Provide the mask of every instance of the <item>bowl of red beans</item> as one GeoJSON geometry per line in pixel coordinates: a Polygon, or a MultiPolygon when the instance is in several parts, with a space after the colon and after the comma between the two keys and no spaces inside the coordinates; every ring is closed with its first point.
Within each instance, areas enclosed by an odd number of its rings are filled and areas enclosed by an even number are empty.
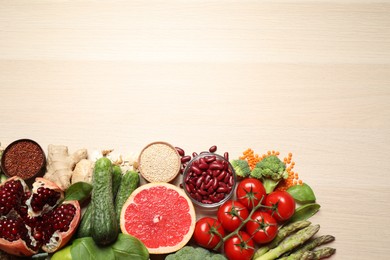
{"type": "Polygon", "coordinates": [[[223,156],[210,152],[204,152],[194,157],[191,161],[189,161],[184,170],[182,184],[184,190],[195,205],[205,208],[214,208],[220,206],[226,201],[232,198],[235,188],[237,180],[236,175],[233,168],[227,159],[223,156]]]}

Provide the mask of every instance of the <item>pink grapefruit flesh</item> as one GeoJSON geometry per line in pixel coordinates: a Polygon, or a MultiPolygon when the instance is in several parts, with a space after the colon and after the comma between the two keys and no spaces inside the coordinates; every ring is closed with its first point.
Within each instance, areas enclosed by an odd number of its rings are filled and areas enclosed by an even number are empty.
{"type": "Polygon", "coordinates": [[[194,207],[192,203],[183,190],[169,183],[149,183],[138,188],[133,192],[124,205],[122,209],[120,223],[122,232],[136,237],[142,241],[147,248],[150,254],[165,254],[177,251],[185,245],[190,239],[194,231],[196,219],[194,207]]]}

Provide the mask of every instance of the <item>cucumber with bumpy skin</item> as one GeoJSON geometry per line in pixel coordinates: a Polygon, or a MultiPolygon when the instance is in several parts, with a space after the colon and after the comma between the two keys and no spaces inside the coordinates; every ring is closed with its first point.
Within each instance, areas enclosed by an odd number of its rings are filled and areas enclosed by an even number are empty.
{"type": "Polygon", "coordinates": [[[90,203],[87,207],[83,215],[79,226],[77,232],[77,236],[78,238],[85,237],[90,237],[91,235],[91,229],[92,211],[92,203],[90,203]]]}
{"type": "Polygon", "coordinates": [[[122,171],[120,166],[116,165],[113,166],[112,174],[113,178],[112,183],[112,187],[113,197],[115,198],[119,188],[122,178],[122,171]]]}
{"type": "Polygon", "coordinates": [[[114,203],[114,199],[112,191],[112,162],[107,158],[104,157],[99,159],[95,162],[93,177],[93,187],[91,199],[92,207],[91,234],[94,241],[99,245],[107,245],[113,243],[117,238],[119,231],[119,227],[116,219],[114,203]]]}
{"type": "Polygon", "coordinates": [[[117,195],[115,199],[115,203],[116,219],[119,226],[120,224],[120,217],[122,208],[125,203],[131,194],[139,185],[140,180],[139,175],[136,171],[128,171],[123,175],[122,179],[117,195]]]}

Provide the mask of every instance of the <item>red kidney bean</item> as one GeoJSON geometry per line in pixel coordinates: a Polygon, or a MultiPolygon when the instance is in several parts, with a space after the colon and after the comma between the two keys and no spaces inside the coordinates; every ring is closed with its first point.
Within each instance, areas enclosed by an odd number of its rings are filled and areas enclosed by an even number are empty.
{"type": "Polygon", "coordinates": [[[204,182],[208,184],[210,182],[211,178],[211,176],[210,175],[206,175],[205,180],[204,178],[204,182]]]}
{"type": "Polygon", "coordinates": [[[210,186],[207,190],[207,194],[210,195],[215,192],[214,191],[214,190],[212,186],[210,186]]]}
{"type": "Polygon", "coordinates": [[[195,152],[193,152],[192,155],[194,157],[198,156],[199,155],[195,152]]]}
{"type": "Polygon", "coordinates": [[[208,195],[207,191],[202,190],[198,190],[198,194],[203,195],[208,195]]]}
{"type": "Polygon", "coordinates": [[[215,170],[223,170],[224,166],[222,161],[217,160],[213,162],[209,165],[209,167],[210,169],[215,170]]]}
{"type": "Polygon", "coordinates": [[[230,178],[231,174],[230,175],[227,171],[227,173],[223,180],[224,183],[228,183],[230,178]]]}
{"type": "Polygon", "coordinates": [[[209,169],[207,169],[206,173],[211,176],[213,175],[213,171],[209,169]]]}
{"type": "Polygon", "coordinates": [[[176,150],[180,156],[184,156],[185,154],[184,150],[179,147],[175,147],[176,150]]]}
{"type": "Polygon", "coordinates": [[[228,193],[228,188],[226,187],[218,187],[217,192],[222,193],[228,193]]]}
{"type": "Polygon", "coordinates": [[[215,191],[218,187],[218,180],[215,176],[213,179],[213,185],[212,186],[215,191]]]}
{"type": "Polygon", "coordinates": [[[201,163],[200,161],[199,168],[203,170],[207,170],[209,167],[210,166],[206,163],[201,163]]]}
{"type": "Polygon", "coordinates": [[[214,145],[210,147],[209,150],[210,153],[213,153],[217,151],[217,147],[218,146],[214,145]]]}
{"type": "Polygon", "coordinates": [[[202,172],[199,168],[194,165],[192,165],[191,168],[192,171],[198,175],[201,175],[202,173],[202,172]]]}
{"type": "Polygon", "coordinates": [[[202,183],[204,178],[203,177],[202,175],[201,177],[199,177],[196,181],[196,187],[199,188],[200,187],[202,183]]]}
{"type": "Polygon", "coordinates": [[[222,187],[226,188],[227,186],[227,184],[223,182],[220,182],[218,183],[220,187],[222,187]]]}
{"type": "Polygon", "coordinates": [[[205,189],[207,189],[208,190],[211,186],[212,188],[213,182],[212,180],[211,180],[205,185],[205,189]]]}
{"type": "Polygon", "coordinates": [[[187,155],[188,156],[183,156],[181,159],[181,163],[185,163],[191,160],[191,156],[187,155]]]}
{"type": "Polygon", "coordinates": [[[217,177],[217,180],[220,181],[224,179],[227,174],[227,172],[226,171],[222,171],[217,177]]]}
{"type": "Polygon", "coordinates": [[[219,170],[213,170],[212,173],[213,177],[216,177],[220,175],[221,171],[219,170]]]}
{"type": "Polygon", "coordinates": [[[204,159],[207,163],[210,163],[216,160],[216,156],[212,155],[213,156],[205,156],[204,159]]]}
{"type": "Polygon", "coordinates": [[[229,179],[228,183],[231,188],[233,185],[233,183],[234,179],[232,175],[229,177],[229,179]]]}
{"type": "Polygon", "coordinates": [[[225,152],[224,155],[225,160],[228,161],[229,161],[229,153],[227,152],[225,152]]]}

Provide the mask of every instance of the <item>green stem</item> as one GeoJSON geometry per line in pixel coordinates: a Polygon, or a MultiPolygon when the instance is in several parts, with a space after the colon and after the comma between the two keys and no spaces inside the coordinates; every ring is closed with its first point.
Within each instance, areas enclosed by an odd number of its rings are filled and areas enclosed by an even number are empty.
{"type": "Polygon", "coordinates": [[[246,223],[250,221],[252,216],[254,212],[261,208],[271,209],[271,207],[267,206],[261,204],[263,199],[263,197],[259,202],[259,204],[253,208],[247,218],[244,221],[239,215],[241,222],[241,223],[238,228],[224,237],[223,238],[220,234],[218,235],[222,238],[220,242],[213,249],[217,251],[225,242],[227,240],[235,235],[238,235],[238,233],[246,224],[246,223]]]}

